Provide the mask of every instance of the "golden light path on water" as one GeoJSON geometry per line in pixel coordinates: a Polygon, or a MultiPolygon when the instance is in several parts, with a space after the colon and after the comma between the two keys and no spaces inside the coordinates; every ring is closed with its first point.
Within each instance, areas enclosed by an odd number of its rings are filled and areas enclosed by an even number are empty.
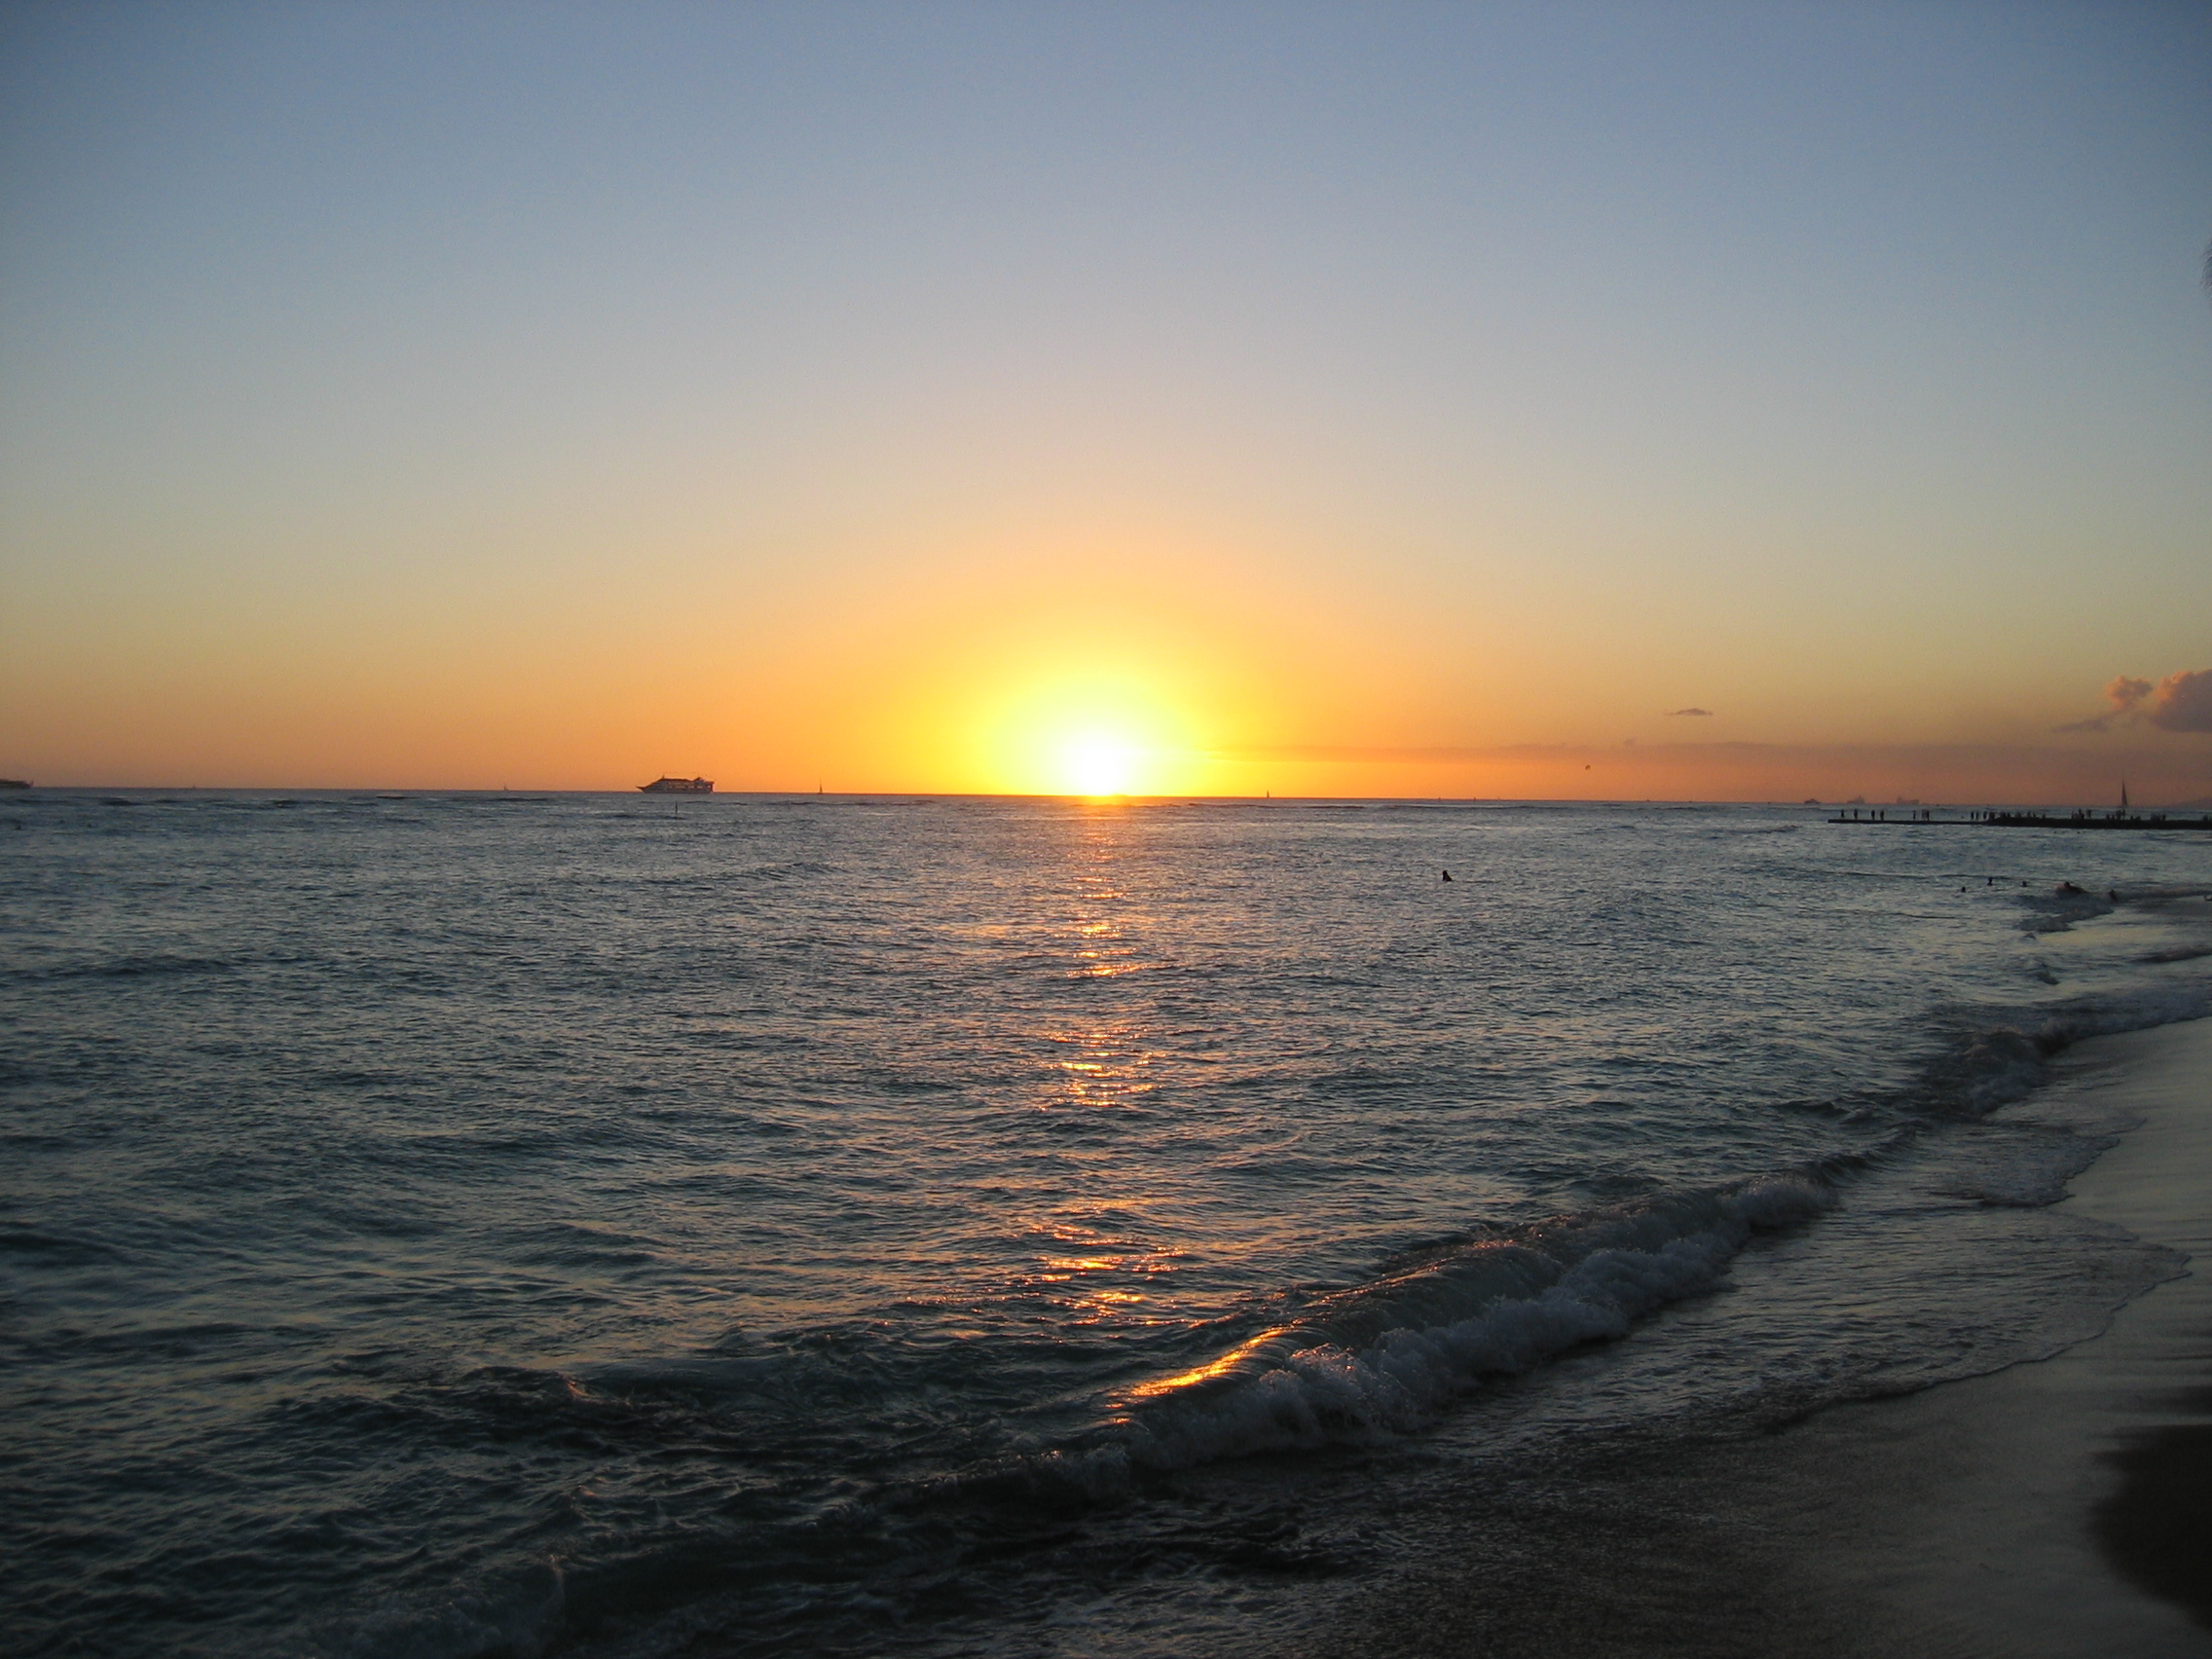
{"type": "MultiPolygon", "coordinates": [[[[1046,1242],[1033,1282],[1048,1286],[1079,1324],[1110,1317],[1123,1321],[1155,1298],[1129,1280],[1171,1273],[1184,1252],[1131,1239],[1101,1216],[1058,1214],[1042,1218],[1035,1229],[1046,1242]]],[[[1097,807],[1074,855],[1068,911],[1056,930],[1058,943],[1070,960],[1068,978],[1106,980],[1160,965],[1145,953],[1140,917],[1130,915],[1131,896],[1113,871],[1120,848],[1121,810],[1097,807]]],[[[1038,1111],[1119,1111],[1135,1105],[1158,1087],[1152,1070],[1170,1056],[1147,1022],[1124,1012],[1092,1023],[1056,1027],[1044,1034],[1058,1051],[1059,1088],[1037,1102],[1038,1111]]]]}

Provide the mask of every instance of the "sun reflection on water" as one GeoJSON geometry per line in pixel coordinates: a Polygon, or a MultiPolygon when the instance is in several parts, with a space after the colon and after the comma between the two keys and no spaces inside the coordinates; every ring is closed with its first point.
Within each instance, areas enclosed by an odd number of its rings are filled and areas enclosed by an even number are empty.
{"type": "Polygon", "coordinates": [[[1078,1176],[1085,1195],[1034,1216],[1029,1225],[1029,1259],[1019,1282],[1030,1292],[1050,1298],[1062,1317],[1079,1324],[1147,1325],[1162,1321],[1168,1286],[1186,1254],[1168,1245],[1142,1194],[1121,1190],[1103,1206],[1099,1182],[1113,1182],[1133,1149],[1122,1136],[1157,1132],[1138,1124],[1083,1128],[1086,1112],[1142,1113],[1144,1100],[1165,1084],[1174,1055],[1161,1042],[1151,996],[1126,977],[1161,967],[1142,883],[1129,874],[1135,826],[1121,811],[1099,810],[1071,821],[1057,914],[1043,922],[1064,989],[1050,998],[1054,1010],[1032,1030],[1045,1069],[1028,1103],[1040,1114],[1065,1114],[1065,1123],[1050,1128],[1054,1164],[1078,1176]]]}
{"type": "MultiPolygon", "coordinates": [[[[1117,815],[1087,819],[1082,845],[1076,856],[1073,903],[1060,930],[1072,964],[1068,977],[1078,979],[1111,979],[1161,966],[1142,940],[1143,911],[1116,871],[1126,825],[1117,815]]],[[[1153,1041],[1146,1021],[1123,1008],[1113,1017],[1041,1033],[1060,1052],[1054,1061],[1061,1083],[1055,1096],[1060,1103],[1099,1108],[1126,1107],[1159,1086],[1145,1074],[1168,1054],[1153,1041]]]]}
{"type": "Polygon", "coordinates": [[[1061,1077],[1056,1103],[1104,1109],[1129,1107],[1160,1086],[1148,1073],[1166,1056],[1164,1051],[1147,1043],[1141,1029],[1129,1022],[1117,1022],[1095,1028],[1047,1033],[1047,1040],[1069,1051],[1055,1062],[1061,1077]]]}
{"type": "Polygon", "coordinates": [[[1074,1217],[1041,1218],[1031,1232],[1041,1246],[1036,1268],[1025,1280],[1031,1287],[1046,1291],[1078,1323],[1112,1322],[1124,1325],[1141,1308],[1158,1300],[1149,1281],[1173,1272],[1185,1252],[1128,1237],[1124,1230],[1100,1228],[1074,1217]]]}
{"type": "Polygon", "coordinates": [[[1247,1340],[1217,1358],[1186,1372],[1138,1383],[1126,1389],[1122,1396],[1124,1401],[1132,1402],[1174,1395],[1233,1377],[1250,1369],[1258,1355],[1282,1346],[1288,1327],[1274,1327],[1247,1340]]]}

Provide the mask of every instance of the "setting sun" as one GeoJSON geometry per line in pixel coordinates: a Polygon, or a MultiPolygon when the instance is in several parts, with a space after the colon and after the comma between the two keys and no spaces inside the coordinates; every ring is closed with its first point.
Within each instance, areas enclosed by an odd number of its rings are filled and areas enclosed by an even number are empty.
{"type": "Polygon", "coordinates": [[[1190,789],[1197,757],[1190,721],[1178,706],[1184,699],[1166,685],[1170,677],[1118,666],[1034,682],[1007,694],[976,726],[997,787],[1014,793],[1101,797],[1159,794],[1190,789]]]}
{"type": "Polygon", "coordinates": [[[1112,734],[1086,733],[1068,739],[1061,748],[1059,759],[1062,779],[1068,793],[1092,796],[1116,795],[1130,793],[1141,756],[1139,751],[1127,741],[1112,734]]]}

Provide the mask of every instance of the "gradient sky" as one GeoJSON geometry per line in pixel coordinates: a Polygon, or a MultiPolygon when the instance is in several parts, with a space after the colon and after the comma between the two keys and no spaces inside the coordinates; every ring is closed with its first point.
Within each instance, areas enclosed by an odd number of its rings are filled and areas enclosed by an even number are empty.
{"type": "Polygon", "coordinates": [[[1083,745],[1121,753],[1128,788],[1181,793],[2099,798],[2127,771],[2139,796],[2212,796],[2212,7],[2184,5],[1742,4],[317,5],[12,5],[0,21],[0,773],[53,783],[608,788],[702,771],[725,789],[1063,790],[1083,745]]]}

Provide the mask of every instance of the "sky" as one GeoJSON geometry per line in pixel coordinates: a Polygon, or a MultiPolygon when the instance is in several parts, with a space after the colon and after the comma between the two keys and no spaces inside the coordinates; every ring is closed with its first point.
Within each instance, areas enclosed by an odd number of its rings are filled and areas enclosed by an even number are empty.
{"type": "Polygon", "coordinates": [[[960,4],[18,3],[0,11],[0,774],[61,786],[626,789],[666,771],[738,790],[2050,801],[2212,798],[2212,10],[2197,4],[960,4]]]}

